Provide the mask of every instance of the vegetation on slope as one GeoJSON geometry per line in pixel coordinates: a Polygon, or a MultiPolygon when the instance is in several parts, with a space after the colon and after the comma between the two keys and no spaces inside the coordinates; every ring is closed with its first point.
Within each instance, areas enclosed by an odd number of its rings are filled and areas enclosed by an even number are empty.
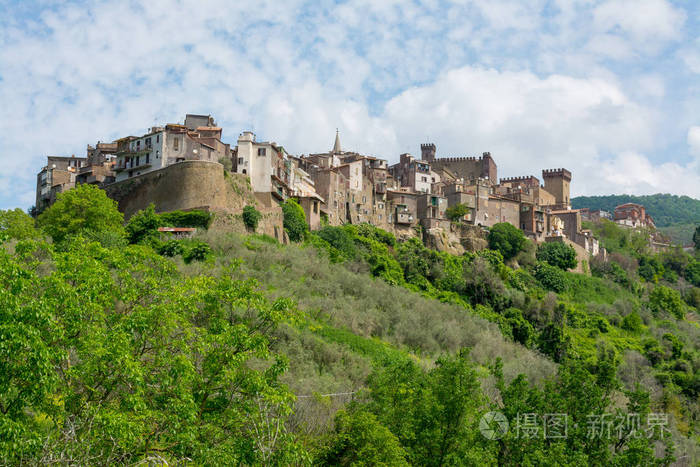
{"type": "Polygon", "coordinates": [[[616,206],[626,203],[636,203],[645,206],[647,213],[652,216],[657,227],[664,227],[679,224],[697,224],[700,217],[700,200],[694,199],[687,196],[681,196],[666,194],[657,194],[640,196],[628,195],[582,196],[571,198],[573,209],[586,208],[593,210],[601,209],[613,213],[616,206]]]}
{"type": "Polygon", "coordinates": [[[152,213],[145,212],[122,229],[91,217],[69,234],[46,243],[45,232],[61,231],[62,224],[28,232],[21,216],[7,216],[23,228],[2,227],[0,324],[3,328],[0,415],[2,463],[130,463],[152,461],[214,463],[485,465],[588,464],[669,464],[674,456],[697,461],[698,372],[697,259],[678,250],[659,256],[630,246],[614,231],[609,241],[618,245],[609,262],[592,264],[593,277],[570,273],[543,260],[559,261],[567,252],[540,250],[515,238],[493,243],[505,249],[520,245],[509,262],[495,250],[455,256],[426,249],[420,241],[397,242],[391,234],[367,225],[324,228],[317,233],[301,232],[304,243],[282,247],[269,237],[204,231],[194,240],[176,240],[154,234],[152,213]],[[641,433],[632,425],[621,426],[611,436],[590,436],[590,417],[638,415],[641,426],[656,413],[668,414],[668,424],[641,433]],[[499,441],[486,438],[480,428],[483,414],[496,410],[508,416],[512,427],[499,441]],[[565,437],[544,437],[544,415],[566,413],[569,431],[565,437]],[[521,415],[538,414],[539,434],[523,436],[521,415]]]}

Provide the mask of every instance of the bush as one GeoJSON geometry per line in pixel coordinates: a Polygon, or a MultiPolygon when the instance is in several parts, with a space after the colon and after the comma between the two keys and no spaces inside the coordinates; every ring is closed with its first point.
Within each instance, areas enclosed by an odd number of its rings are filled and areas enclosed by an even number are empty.
{"type": "Polygon", "coordinates": [[[447,218],[454,222],[458,221],[462,219],[470,212],[470,208],[466,205],[462,203],[459,203],[448,208],[445,212],[447,218]]]}
{"type": "Polygon", "coordinates": [[[649,303],[651,310],[657,313],[662,312],[668,312],[679,319],[683,319],[685,313],[683,301],[679,292],[663,285],[659,285],[649,294],[649,303]]]}
{"type": "Polygon", "coordinates": [[[577,263],[575,250],[571,246],[561,242],[545,242],[538,247],[536,255],[537,260],[546,262],[563,270],[571,269],[576,267],[577,263]]]}
{"type": "Polygon", "coordinates": [[[489,248],[500,252],[506,260],[511,259],[523,249],[527,240],[521,230],[508,223],[497,223],[489,230],[488,238],[489,248]]]}
{"type": "Polygon", "coordinates": [[[347,228],[330,226],[326,226],[316,233],[317,235],[328,243],[339,252],[342,260],[346,260],[355,259],[358,252],[353,237],[347,228]]]}
{"type": "Polygon", "coordinates": [[[549,290],[560,293],[568,289],[568,281],[565,272],[558,268],[543,262],[539,262],[535,267],[534,276],[542,285],[544,287],[549,290]]]}
{"type": "Polygon", "coordinates": [[[305,237],[308,230],[308,226],[306,222],[306,217],[303,209],[294,199],[289,199],[282,205],[283,215],[283,225],[288,234],[291,241],[296,242],[302,241],[305,237]]]}
{"type": "Polygon", "coordinates": [[[38,225],[58,244],[70,236],[97,234],[104,232],[111,232],[123,235],[123,214],[117,210],[117,202],[107,197],[106,193],[95,185],[81,184],[70,190],[59,194],[57,201],[39,216],[38,225]]]}
{"type": "Polygon", "coordinates": [[[191,211],[173,211],[160,214],[162,225],[174,227],[188,227],[209,229],[208,228],[214,216],[209,212],[198,210],[193,210],[191,211]]]}
{"type": "Polygon", "coordinates": [[[164,256],[172,257],[183,254],[185,249],[184,248],[181,241],[175,239],[171,239],[161,245],[158,249],[158,253],[164,256]]]}
{"type": "Polygon", "coordinates": [[[132,216],[125,227],[129,243],[136,244],[149,237],[157,235],[158,231],[157,230],[161,225],[161,219],[155,212],[154,204],[150,204],[145,210],[141,210],[132,216]]]}
{"type": "Polygon", "coordinates": [[[626,330],[636,334],[641,332],[643,328],[643,323],[641,318],[637,312],[632,312],[623,318],[621,327],[626,330]]]}
{"type": "Polygon", "coordinates": [[[183,256],[185,263],[190,263],[194,261],[203,261],[207,259],[211,253],[211,249],[207,243],[199,241],[194,241],[190,247],[183,256]]]}
{"type": "Polygon", "coordinates": [[[250,230],[254,232],[257,228],[260,218],[261,220],[262,215],[253,205],[248,205],[243,208],[242,217],[244,223],[246,227],[250,230]]]}

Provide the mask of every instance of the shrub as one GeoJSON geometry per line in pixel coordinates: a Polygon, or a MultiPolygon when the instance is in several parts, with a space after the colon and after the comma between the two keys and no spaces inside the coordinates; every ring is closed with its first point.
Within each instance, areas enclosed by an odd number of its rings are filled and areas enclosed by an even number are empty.
{"type": "Polygon", "coordinates": [[[158,253],[164,256],[172,257],[184,254],[184,248],[181,241],[175,239],[171,239],[161,245],[158,249],[158,253]]]}
{"type": "Polygon", "coordinates": [[[246,227],[250,230],[254,232],[257,228],[260,218],[261,220],[262,215],[253,205],[248,205],[243,208],[242,217],[244,223],[246,227]]]}
{"type": "Polygon", "coordinates": [[[695,286],[700,288],[700,261],[696,260],[691,260],[686,268],[684,272],[684,276],[686,280],[695,286]]]}
{"type": "Polygon", "coordinates": [[[535,267],[534,276],[542,285],[544,287],[549,290],[560,293],[565,291],[568,287],[568,281],[565,272],[558,268],[543,262],[539,262],[535,267]]]}
{"type": "Polygon", "coordinates": [[[512,258],[523,249],[527,240],[521,230],[508,223],[496,223],[490,230],[488,237],[489,248],[500,252],[506,260],[512,258]]]}
{"type": "Polygon", "coordinates": [[[316,233],[317,235],[328,243],[339,252],[342,260],[355,259],[358,253],[353,237],[350,232],[349,229],[341,227],[326,226],[316,233]]]}
{"type": "Polygon", "coordinates": [[[561,242],[545,242],[538,247],[536,255],[537,260],[541,261],[545,261],[551,265],[564,270],[575,268],[577,264],[576,256],[576,252],[571,246],[561,242]]]}
{"type": "Polygon", "coordinates": [[[211,253],[211,249],[207,243],[200,241],[194,241],[190,247],[183,256],[185,263],[190,263],[194,261],[203,261],[207,259],[211,253]]]}
{"type": "Polygon", "coordinates": [[[641,318],[637,312],[632,312],[624,317],[622,321],[622,328],[633,333],[640,333],[643,328],[643,323],[641,318]]]}
{"type": "Polygon", "coordinates": [[[651,310],[657,313],[662,312],[668,312],[679,319],[683,319],[685,314],[684,305],[680,294],[678,291],[662,285],[659,285],[649,294],[649,303],[651,310]]]}
{"type": "Polygon", "coordinates": [[[117,210],[117,202],[107,197],[106,193],[95,185],[81,184],[70,190],[59,194],[57,201],[39,216],[38,225],[58,243],[73,235],[88,235],[104,232],[113,232],[123,235],[123,214],[117,210]]]}
{"type": "Polygon", "coordinates": [[[146,209],[139,211],[131,217],[125,227],[126,232],[129,243],[134,244],[138,243],[150,236],[157,235],[157,230],[161,225],[161,219],[155,211],[154,205],[150,204],[146,209]]]}
{"type": "Polygon", "coordinates": [[[460,220],[470,212],[470,208],[466,205],[462,203],[459,203],[448,208],[445,212],[446,217],[452,221],[455,222],[460,220]]]}
{"type": "Polygon", "coordinates": [[[289,199],[282,205],[283,215],[283,225],[288,234],[291,241],[296,242],[302,241],[305,237],[308,230],[308,226],[306,222],[306,217],[303,209],[294,199],[289,199]]]}
{"type": "Polygon", "coordinates": [[[208,212],[200,210],[193,210],[191,211],[173,211],[160,214],[162,225],[165,225],[175,227],[191,227],[208,229],[214,216],[208,212]]]}

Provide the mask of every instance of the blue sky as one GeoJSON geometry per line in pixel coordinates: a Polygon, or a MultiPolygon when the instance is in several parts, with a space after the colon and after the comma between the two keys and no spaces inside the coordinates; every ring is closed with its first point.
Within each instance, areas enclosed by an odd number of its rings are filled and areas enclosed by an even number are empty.
{"type": "Polygon", "coordinates": [[[383,1],[379,0],[319,1],[180,1],[116,2],[0,1],[0,208],[32,206],[36,175],[49,155],[84,155],[86,145],[144,133],[151,125],[182,121],[186,112],[212,114],[224,129],[224,140],[233,144],[241,131],[252,128],[260,139],[276,141],[294,154],[324,151],[331,148],[336,127],[340,129],[343,147],[396,161],[401,152],[420,153],[420,143],[435,142],[439,156],[477,155],[490,150],[498,165],[500,176],[540,174],[542,168],[565,167],[573,171],[573,194],[650,193],[667,192],[700,198],[700,2],[659,0],[539,0],[383,1]]]}

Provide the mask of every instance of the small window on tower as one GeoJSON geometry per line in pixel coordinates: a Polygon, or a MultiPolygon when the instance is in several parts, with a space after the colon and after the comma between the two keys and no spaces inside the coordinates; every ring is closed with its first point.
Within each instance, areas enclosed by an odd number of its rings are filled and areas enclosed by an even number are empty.
{"type": "Polygon", "coordinates": [[[258,148],[258,156],[265,156],[266,154],[266,148],[258,148]]]}

